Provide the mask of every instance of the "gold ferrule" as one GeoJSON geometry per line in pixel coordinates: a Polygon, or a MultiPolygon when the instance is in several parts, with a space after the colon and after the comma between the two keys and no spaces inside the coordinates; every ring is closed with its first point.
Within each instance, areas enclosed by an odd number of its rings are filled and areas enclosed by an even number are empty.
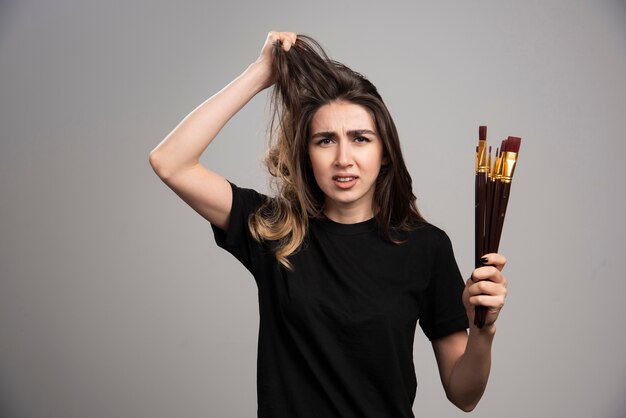
{"type": "Polygon", "coordinates": [[[502,175],[502,156],[498,156],[494,164],[493,173],[493,177],[496,179],[500,179],[502,175]]]}
{"type": "Polygon", "coordinates": [[[476,164],[476,173],[487,173],[489,168],[487,164],[486,151],[486,141],[480,140],[479,141],[476,164]]]}
{"type": "Polygon", "coordinates": [[[508,151],[504,153],[502,168],[502,176],[501,181],[504,183],[511,183],[515,168],[516,164],[517,157],[517,153],[513,152],[508,152],[508,151]]]}
{"type": "Polygon", "coordinates": [[[476,149],[476,160],[475,169],[476,173],[478,173],[479,161],[479,155],[478,146],[476,149]]]}

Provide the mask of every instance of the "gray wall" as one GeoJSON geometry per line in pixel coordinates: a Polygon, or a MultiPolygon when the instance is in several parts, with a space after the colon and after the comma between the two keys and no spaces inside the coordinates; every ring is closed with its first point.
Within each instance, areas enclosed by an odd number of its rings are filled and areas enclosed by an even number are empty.
{"type": "MultiPolygon", "coordinates": [[[[488,125],[491,144],[511,135],[524,138],[500,250],[509,260],[510,293],[498,323],[491,380],[475,415],[483,417],[623,417],[626,412],[626,367],[624,245],[625,228],[626,4],[622,1],[476,1],[400,2],[321,0],[305,4],[273,0],[262,2],[155,1],[5,0],[0,3],[0,407],[1,417],[253,417],[256,412],[255,374],[258,315],[256,285],[243,266],[214,243],[210,225],[164,185],[148,165],[148,153],[196,106],[223,87],[256,59],[269,29],[290,30],[315,36],[332,56],[368,76],[378,86],[396,121],[420,206],[427,218],[450,234],[461,270],[467,275],[472,271],[474,149],[479,123],[488,125]]],[[[231,120],[202,158],[202,163],[242,186],[268,191],[261,160],[268,112],[266,90],[231,120]]],[[[418,327],[414,346],[419,387],[414,409],[419,416],[466,416],[445,399],[430,346],[418,327]]]]}

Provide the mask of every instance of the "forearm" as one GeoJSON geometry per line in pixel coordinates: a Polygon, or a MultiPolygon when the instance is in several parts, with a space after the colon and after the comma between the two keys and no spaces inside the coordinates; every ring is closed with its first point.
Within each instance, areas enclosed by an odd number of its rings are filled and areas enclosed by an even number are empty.
{"type": "Polygon", "coordinates": [[[219,132],[232,117],[259,92],[266,88],[267,77],[267,67],[255,62],[248,67],[244,72],[221,90],[201,104],[183,119],[176,127],[150,154],[150,163],[158,174],[163,175],[196,164],[199,160],[201,155],[219,132]]]}
{"type": "Polygon", "coordinates": [[[449,400],[464,411],[469,411],[473,410],[481,398],[487,385],[491,366],[491,354],[492,344],[495,333],[495,325],[481,329],[471,327],[465,351],[455,364],[450,376],[447,393],[449,400]]]}

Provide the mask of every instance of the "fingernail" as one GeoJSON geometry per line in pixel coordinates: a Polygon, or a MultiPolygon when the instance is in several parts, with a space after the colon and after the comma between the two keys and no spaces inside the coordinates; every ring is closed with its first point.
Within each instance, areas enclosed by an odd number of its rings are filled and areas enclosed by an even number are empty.
{"type": "Polygon", "coordinates": [[[485,264],[488,260],[488,258],[486,257],[481,257],[479,261],[483,264],[485,264]]]}

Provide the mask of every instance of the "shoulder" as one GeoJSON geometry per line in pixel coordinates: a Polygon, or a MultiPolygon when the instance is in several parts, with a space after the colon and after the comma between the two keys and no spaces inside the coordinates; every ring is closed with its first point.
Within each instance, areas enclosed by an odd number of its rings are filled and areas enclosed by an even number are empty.
{"type": "Polygon", "coordinates": [[[411,251],[417,254],[425,254],[429,260],[434,261],[442,257],[446,258],[449,254],[453,253],[453,246],[450,238],[444,229],[430,223],[424,222],[414,222],[411,226],[411,230],[394,233],[395,237],[403,241],[404,244],[407,244],[411,251]]]}
{"type": "Polygon", "coordinates": [[[234,193],[236,193],[242,196],[248,197],[254,199],[260,199],[258,200],[269,198],[269,196],[252,188],[238,186],[237,184],[227,179],[234,193]]]}
{"type": "Polygon", "coordinates": [[[271,198],[267,195],[256,190],[256,189],[238,186],[237,184],[227,179],[231,186],[233,197],[233,206],[236,204],[243,208],[250,210],[255,209],[267,202],[271,201],[271,198]]]}
{"type": "Polygon", "coordinates": [[[399,230],[395,227],[394,232],[398,233],[403,238],[426,240],[427,242],[438,243],[448,238],[447,234],[444,230],[433,224],[423,221],[416,220],[410,224],[408,230],[399,230]]]}

